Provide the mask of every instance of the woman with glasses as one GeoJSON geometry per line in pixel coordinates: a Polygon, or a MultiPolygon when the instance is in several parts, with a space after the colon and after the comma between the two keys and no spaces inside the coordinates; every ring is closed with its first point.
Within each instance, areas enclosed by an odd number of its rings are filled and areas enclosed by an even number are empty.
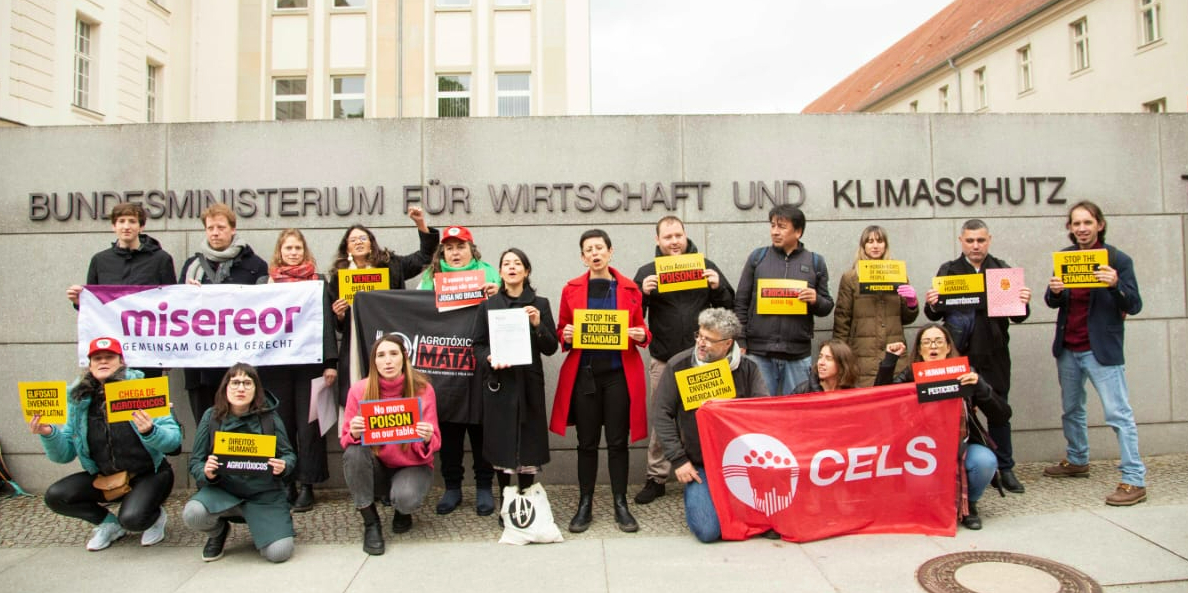
{"type": "Polygon", "coordinates": [[[626,495],[629,463],[627,442],[647,438],[646,378],[639,349],[648,345],[651,335],[643,320],[641,291],[634,282],[609,265],[613,255],[611,240],[602,229],[591,229],[582,234],[579,241],[581,259],[589,271],[567,282],[562,292],[558,335],[567,354],[562,366],[556,390],[550,427],[553,432],[564,436],[568,425],[576,426],[578,445],[578,476],[580,491],[578,507],[568,529],[575,533],[586,531],[592,520],[592,501],[598,467],[598,446],[605,429],[615,522],[623,532],[636,532],[639,526],[627,506],[626,495]],[[581,349],[574,345],[574,311],[581,309],[626,310],[628,317],[628,343],[623,350],[581,349]]]}
{"type": "Polygon", "coordinates": [[[820,344],[817,361],[808,379],[797,386],[793,392],[795,394],[802,394],[832,391],[842,389],[850,389],[856,387],[858,376],[858,367],[857,360],[847,344],[840,340],[834,339],[820,344]]]}
{"type": "MultiPolygon", "coordinates": [[[[992,450],[993,442],[975,412],[979,409],[990,422],[1004,422],[1010,419],[1012,412],[1010,407],[972,367],[971,371],[957,378],[961,385],[970,387],[964,390],[964,421],[962,425],[959,455],[965,469],[965,493],[968,505],[959,505],[959,514],[963,525],[972,530],[982,529],[982,523],[976,505],[997,470],[997,458],[992,450]]],[[[948,330],[941,324],[931,323],[922,327],[917,334],[911,361],[916,362],[940,360],[959,356],[948,330]]],[[[899,360],[906,352],[906,344],[898,342],[887,345],[886,356],[880,365],[875,385],[914,382],[910,366],[897,374],[895,368],[899,360]]]]}
{"type": "Polygon", "coordinates": [[[279,563],[288,560],[294,551],[294,532],[284,483],[295,471],[296,457],[277,409],[277,399],[264,389],[256,369],[246,363],[237,363],[228,369],[216,393],[214,404],[203,416],[196,432],[189,464],[190,474],[199,489],[182,510],[186,526],[209,536],[202,552],[202,559],[208,562],[220,559],[233,522],[246,522],[254,544],[262,556],[270,562],[279,563]],[[217,438],[229,438],[217,433],[232,433],[275,436],[275,453],[266,459],[248,456],[247,462],[222,458],[214,453],[217,438]],[[236,467],[232,463],[253,468],[236,467]]]}

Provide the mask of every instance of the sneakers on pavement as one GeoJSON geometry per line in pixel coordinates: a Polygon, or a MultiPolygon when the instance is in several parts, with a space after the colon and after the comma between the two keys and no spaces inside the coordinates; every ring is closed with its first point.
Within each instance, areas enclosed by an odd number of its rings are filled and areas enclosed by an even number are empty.
{"type": "Polygon", "coordinates": [[[115,541],[125,536],[127,532],[115,521],[105,521],[93,529],[91,536],[86,545],[87,551],[98,551],[108,548],[115,541]]]}
{"type": "Polygon", "coordinates": [[[226,541],[231,529],[230,525],[227,521],[219,519],[221,530],[214,535],[209,537],[202,550],[202,560],[205,562],[210,562],[218,560],[222,558],[226,541]]]}
{"type": "Polygon", "coordinates": [[[1125,483],[1119,483],[1114,493],[1113,493],[1106,498],[1106,504],[1112,506],[1131,506],[1145,501],[1147,496],[1145,487],[1136,486],[1125,483]]]}
{"type": "Polygon", "coordinates": [[[1066,458],[1056,465],[1050,466],[1044,469],[1043,474],[1050,477],[1087,477],[1089,473],[1089,465],[1084,465],[1072,464],[1066,458]]]}
{"type": "Polygon", "coordinates": [[[665,495],[665,484],[649,478],[639,493],[635,496],[634,501],[638,504],[648,504],[652,502],[657,498],[665,495]]]}
{"type": "Polygon", "coordinates": [[[158,518],[150,528],[142,533],[141,542],[141,546],[151,546],[161,542],[165,537],[165,529],[167,521],[167,513],[162,506],[158,518]]]}

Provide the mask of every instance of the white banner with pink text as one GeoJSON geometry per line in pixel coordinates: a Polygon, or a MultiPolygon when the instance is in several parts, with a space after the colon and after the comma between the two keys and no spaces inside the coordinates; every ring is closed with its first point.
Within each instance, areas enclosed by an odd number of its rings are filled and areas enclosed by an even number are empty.
{"type": "Polygon", "coordinates": [[[80,365],[86,366],[88,343],[96,337],[113,337],[121,343],[126,364],[132,368],[226,367],[240,361],[257,366],[319,363],[323,355],[323,281],[299,282],[255,285],[85,286],[80,296],[78,322],[78,350],[80,365]]]}

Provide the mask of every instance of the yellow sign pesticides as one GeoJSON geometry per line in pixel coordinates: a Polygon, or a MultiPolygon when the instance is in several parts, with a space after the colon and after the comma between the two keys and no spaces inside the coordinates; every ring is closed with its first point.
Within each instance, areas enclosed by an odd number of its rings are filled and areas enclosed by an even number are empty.
{"type": "Polygon", "coordinates": [[[629,314],[628,310],[578,309],[574,311],[574,318],[573,349],[627,350],[629,344],[628,333],[629,314]]]}
{"type": "Polygon", "coordinates": [[[895,293],[898,286],[907,284],[906,262],[897,260],[858,260],[857,274],[860,294],[880,294],[895,293]]]}
{"type": "Polygon", "coordinates": [[[240,433],[216,431],[212,451],[218,458],[221,472],[234,473],[272,473],[266,461],[276,456],[276,436],[247,433],[240,433]]]}
{"type": "Polygon", "coordinates": [[[1054,274],[1062,278],[1065,288],[1098,288],[1109,287],[1106,283],[1098,281],[1094,273],[1100,266],[1108,266],[1108,251],[1104,249],[1094,249],[1092,250],[1062,251],[1053,253],[1054,274]]]}
{"type": "Polygon", "coordinates": [[[105,384],[106,404],[109,423],[132,420],[132,411],[143,410],[151,417],[162,417],[170,415],[169,386],[167,377],[121,381],[105,384]]]}
{"type": "Polygon", "coordinates": [[[63,381],[50,381],[48,382],[18,382],[18,389],[21,395],[21,403],[25,421],[30,422],[35,414],[41,415],[40,422],[44,424],[65,424],[67,416],[67,384],[63,381]]]}
{"type": "Polygon", "coordinates": [[[366,268],[364,269],[339,269],[339,297],[347,300],[348,304],[352,304],[355,293],[389,289],[389,268],[366,268]]]}
{"type": "Polygon", "coordinates": [[[794,279],[781,279],[761,278],[756,281],[757,299],[757,314],[807,315],[807,303],[798,299],[801,289],[808,287],[807,281],[794,279]]]}
{"type": "Polygon", "coordinates": [[[655,257],[655,265],[659,292],[663,293],[702,288],[708,287],[708,282],[705,277],[705,262],[703,254],[697,253],[689,253],[680,255],[655,257]]]}
{"type": "Polygon", "coordinates": [[[712,363],[679,371],[674,373],[680,397],[686,411],[695,410],[702,406],[705,402],[714,399],[733,399],[736,395],[735,388],[732,375],[727,357],[712,363]]]}
{"type": "Polygon", "coordinates": [[[933,287],[940,295],[939,304],[950,307],[958,307],[985,306],[985,283],[983,274],[966,274],[935,277],[931,280],[933,287]]]}

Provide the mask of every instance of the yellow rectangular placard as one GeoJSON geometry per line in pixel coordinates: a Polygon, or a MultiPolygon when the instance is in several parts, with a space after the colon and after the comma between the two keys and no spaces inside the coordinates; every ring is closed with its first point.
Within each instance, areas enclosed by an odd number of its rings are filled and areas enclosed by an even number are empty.
{"type": "Polygon", "coordinates": [[[40,422],[46,424],[65,424],[67,416],[67,385],[65,381],[50,381],[46,382],[18,382],[18,389],[21,395],[21,404],[24,417],[26,423],[30,422],[34,415],[41,415],[40,422]]]}
{"type": "Polygon", "coordinates": [[[983,274],[966,274],[934,277],[932,281],[933,288],[941,295],[938,304],[950,307],[958,307],[985,306],[985,280],[983,274]]]}
{"type": "Polygon", "coordinates": [[[663,293],[702,288],[708,287],[708,282],[705,277],[705,262],[703,254],[697,253],[688,253],[683,255],[665,256],[655,258],[655,266],[659,292],[663,293]]]}
{"type": "Polygon", "coordinates": [[[807,315],[807,303],[798,299],[800,290],[808,287],[807,281],[795,279],[783,279],[761,278],[756,281],[757,314],[807,315]]]}
{"type": "Polygon", "coordinates": [[[627,350],[629,343],[628,334],[629,312],[625,310],[585,309],[576,309],[574,313],[574,319],[573,348],[578,349],[627,350]]]}
{"type": "Polygon", "coordinates": [[[389,289],[389,278],[390,272],[388,268],[365,268],[363,269],[339,269],[338,285],[340,298],[346,299],[349,305],[353,303],[355,293],[389,289]]]}
{"type": "Polygon", "coordinates": [[[225,456],[234,457],[256,457],[266,459],[276,457],[276,435],[261,435],[257,434],[216,431],[212,451],[214,455],[221,457],[225,456]]]}
{"type": "Polygon", "coordinates": [[[696,410],[707,401],[714,399],[733,399],[736,393],[728,358],[724,358],[712,363],[679,371],[674,373],[680,397],[686,411],[696,410]]]}
{"type": "Polygon", "coordinates": [[[1104,249],[1092,249],[1090,250],[1065,251],[1053,252],[1054,274],[1062,278],[1065,288],[1098,288],[1109,287],[1106,283],[1098,281],[1094,273],[1100,266],[1108,266],[1108,251],[1104,249]]]}
{"type": "Polygon", "coordinates": [[[857,273],[860,294],[883,294],[896,292],[897,287],[907,283],[906,262],[898,260],[858,260],[857,273]]]}
{"type": "Polygon", "coordinates": [[[109,383],[105,384],[106,404],[109,423],[131,420],[133,410],[144,410],[151,418],[169,416],[171,412],[170,407],[168,376],[155,378],[131,380],[109,383]]]}

